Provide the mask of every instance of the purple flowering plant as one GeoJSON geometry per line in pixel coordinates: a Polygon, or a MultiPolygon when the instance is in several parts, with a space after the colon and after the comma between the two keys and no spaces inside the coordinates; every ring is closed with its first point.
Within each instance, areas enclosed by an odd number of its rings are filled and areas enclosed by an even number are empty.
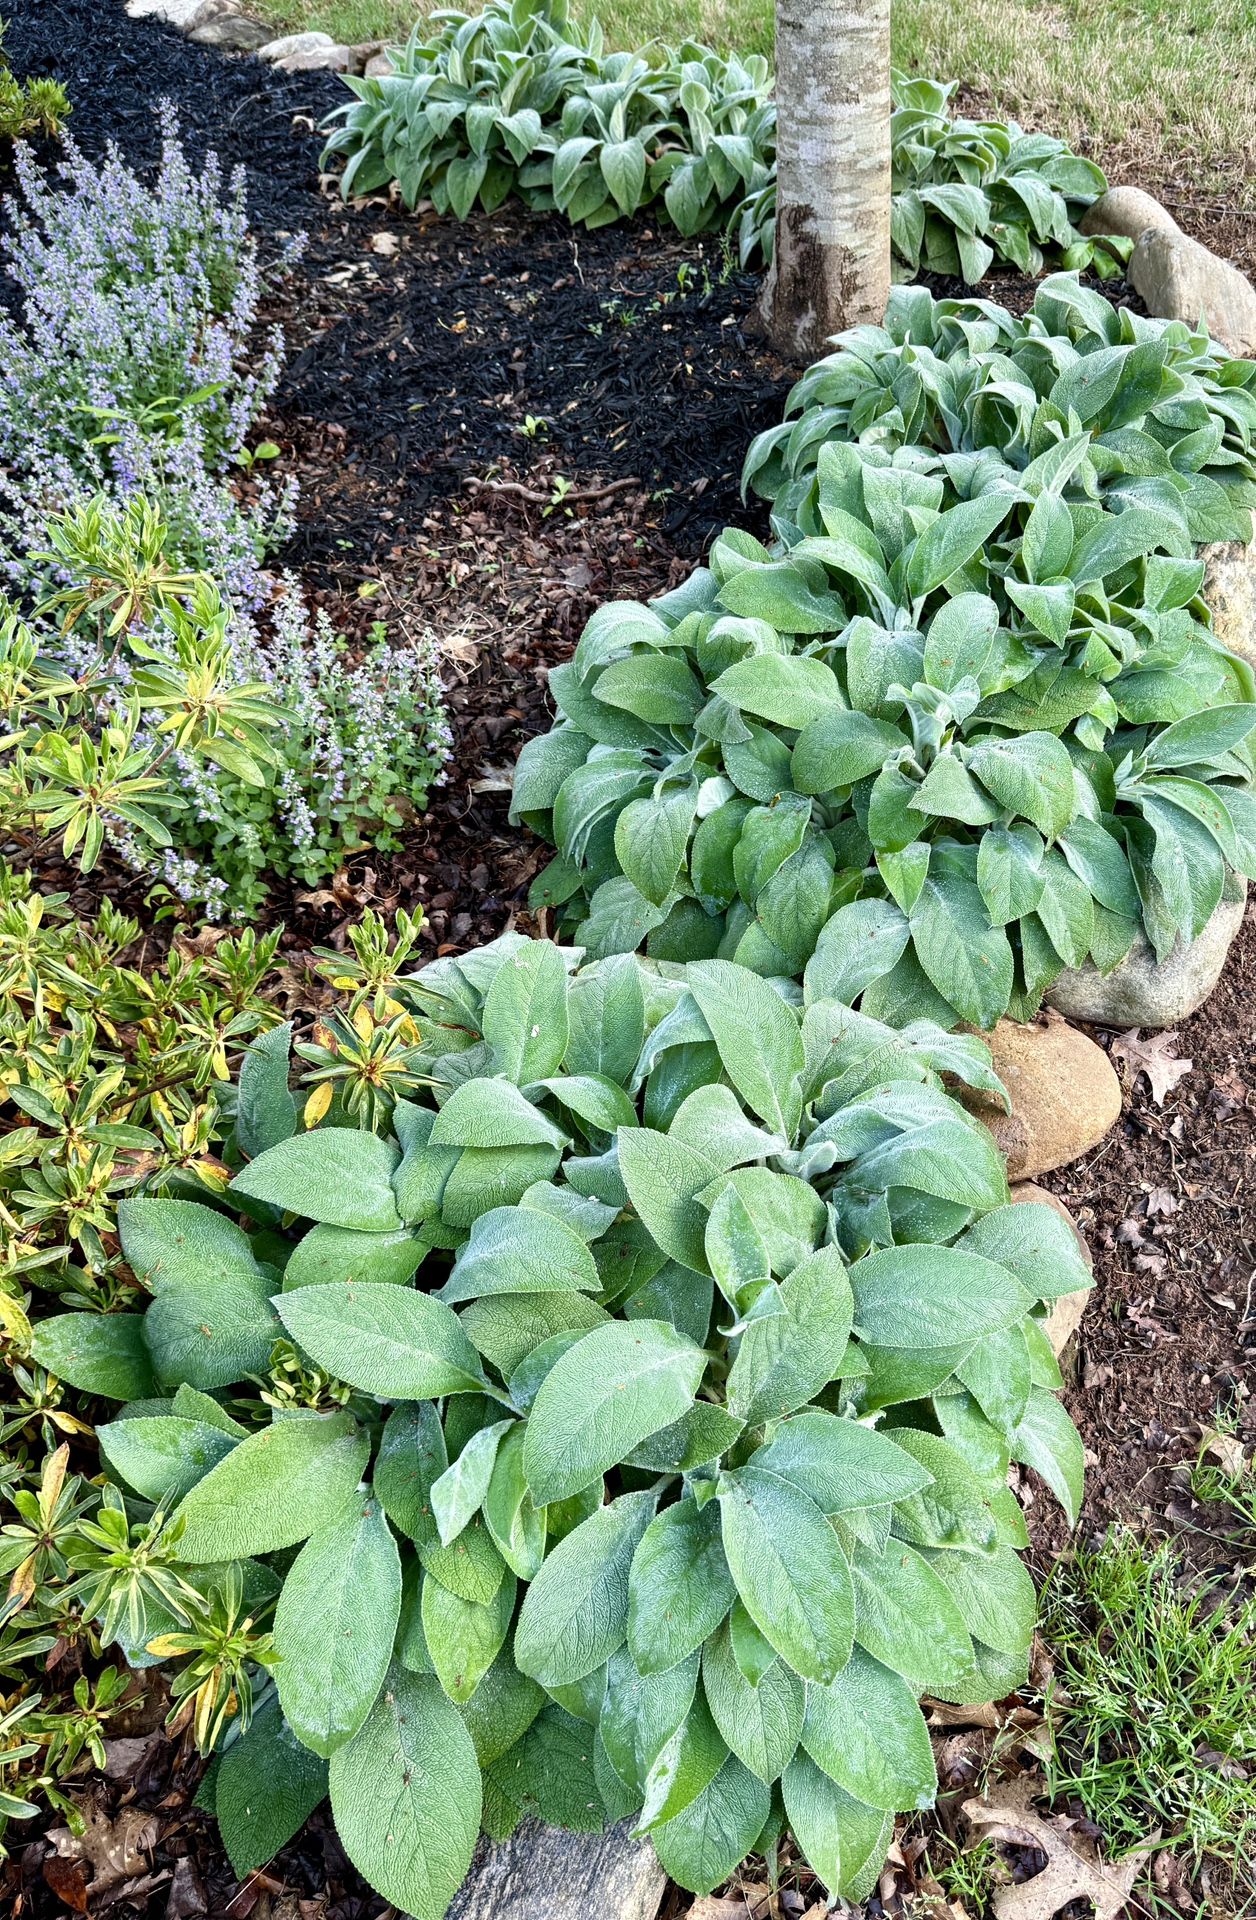
{"type": "Polygon", "coordinates": [[[107,845],[170,900],[197,906],[212,920],[238,916],[261,903],[274,876],[317,885],[356,847],[390,849],[441,773],[451,743],[432,640],[393,646],[381,622],[355,655],[322,613],[310,618],[295,579],[284,577],[265,616],[235,609],[212,578],[174,567],[162,516],[141,496],[120,507],[104,495],[50,523],[50,548],[35,560],[61,582],[27,623],[11,606],[0,623],[0,828],[34,848],[59,835],[63,853],[90,871],[107,845]]]}
{"type": "Polygon", "coordinates": [[[19,147],[15,163],[20,192],[8,203],[12,232],[4,244],[5,265],[22,294],[20,317],[0,315],[0,465],[12,546],[28,552],[42,545],[47,516],[103,492],[125,501],[142,491],[161,508],[172,552],[180,564],[212,572],[240,602],[261,603],[260,561],[290,525],[293,488],[265,484],[245,508],[225,482],[280,375],[283,345],[279,328],[262,329],[258,316],[265,288],[291,266],[303,243],[290,240],[265,272],[248,220],[242,172],[226,180],[216,154],[195,173],[180,145],[176,116],[163,104],[161,159],[151,185],[131,170],[113,146],[98,167],[67,137],[64,158],[53,176],[42,174],[29,150],[19,147]]]}
{"type": "Polygon", "coordinates": [[[394,645],[383,622],[375,622],[362,648],[352,650],[321,609],[311,616],[295,578],[285,575],[265,616],[239,616],[233,636],[238,670],[250,682],[268,688],[285,719],[275,741],[276,759],[259,786],[247,786],[190,757],[178,770],[189,807],[179,821],[178,840],[201,864],[168,882],[182,898],[203,900],[207,912],[247,910],[265,898],[267,876],[289,878],[310,887],[327,878],[356,849],[396,850],[405,821],[425,804],[431,787],[443,784],[452,738],[442,695],[435,644],[429,635],[394,645]],[[219,882],[216,894],[205,891],[210,875],[219,882]]]}

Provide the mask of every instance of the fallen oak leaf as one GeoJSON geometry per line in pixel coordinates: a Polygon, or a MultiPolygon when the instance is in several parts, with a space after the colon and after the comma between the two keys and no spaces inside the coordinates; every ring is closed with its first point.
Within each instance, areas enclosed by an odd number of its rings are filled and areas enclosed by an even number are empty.
{"type": "Polygon", "coordinates": [[[1201,1437],[1202,1451],[1213,1458],[1227,1475],[1237,1479],[1245,1471],[1245,1457],[1242,1444],[1234,1433],[1221,1431],[1210,1427],[1205,1429],[1201,1437]]]}
{"type": "Polygon", "coordinates": [[[994,1920],[1051,1920],[1074,1901],[1084,1899],[1092,1902],[1095,1920],[1119,1920],[1130,1900],[1134,1883],[1159,1842],[1159,1831],[1144,1845],[1113,1866],[1085,1856],[1074,1843],[1071,1831],[1075,1823],[1068,1816],[1040,1813],[1033,1803],[1042,1786],[1026,1778],[1000,1787],[997,1801],[975,1798],[965,1801],[959,1810],[971,1829],[985,1839],[1013,1847],[1032,1847],[1045,1854],[1047,1865],[1031,1878],[995,1891],[992,1906],[994,1920]]]}
{"type": "Polygon", "coordinates": [[[1132,1081],[1136,1081],[1140,1073],[1146,1077],[1154,1103],[1162,1105],[1165,1097],[1193,1067],[1193,1060],[1174,1055],[1171,1048],[1178,1037],[1177,1030],[1149,1034],[1146,1039],[1140,1039],[1138,1028],[1118,1036],[1111,1044],[1111,1054],[1128,1065],[1132,1081]]]}
{"type": "Polygon", "coordinates": [[[75,1835],[68,1826],[52,1828],[46,1836],[57,1855],[68,1862],[83,1861],[94,1869],[88,1892],[93,1905],[100,1903],[102,1896],[147,1871],[148,1857],[157,1841],[160,1825],[159,1816],[136,1807],[124,1807],[112,1820],[99,1803],[87,1810],[82,1833],[75,1835]]]}

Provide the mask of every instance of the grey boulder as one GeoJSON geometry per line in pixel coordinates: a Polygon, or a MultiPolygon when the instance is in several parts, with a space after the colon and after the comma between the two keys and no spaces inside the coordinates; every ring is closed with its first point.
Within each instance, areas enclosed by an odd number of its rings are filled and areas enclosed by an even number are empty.
{"type": "Polygon", "coordinates": [[[321,49],[332,48],[337,44],[329,34],[321,31],[308,30],[284,35],[268,41],[259,49],[260,57],[276,63],[296,54],[305,54],[321,49]]]}
{"type": "Polygon", "coordinates": [[[549,1828],[527,1819],[507,1841],[493,1844],[481,1838],[466,1879],[448,1911],[447,1920],[591,1920],[655,1920],[667,1879],[650,1843],[631,1839],[627,1820],[601,1833],[574,1833],[549,1828]]]}
{"type": "Polygon", "coordinates": [[[1201,595],[1210,610],[1214,635],[1225,647],[1256,667],[1256,541],[1213,543],[1199,551],[1206,567],[1201,595]]]}
{"type": "Polygon", "coordinates": [[[271,27],[247,16],[228,0],[205,0],[185,26],[188,39],[194,43],[226,52],[255,53],[273,37],[271,27]]]}
{"type": "Polygon", "coordinates": [[[1178,1026],[1201,1006],[1216,986],[1232,943],[1242,923],[1246,907],[1246,884],[1241,882],[1242,892],[1236,899],[1224,899],[1194,942],[1178,942],[1164,962],[1157,962],[1154,952],[1141,932],[1129,954],[1110,974],[1103,975],[1090,963],[1061,974],[1045,996],[1048,1004],[1070,1019],[1114,1029],[1160,1029],[1178,1026]]]}
{"type": "Polygon", "coordinates": [[[1178,233],[1180,229],[1175,219],[1154,196],[1137,187],[1125,185],[1111,188],[1087,208],[1079,223],[1080,232],[1089,236],[1116,235],[1136,241],[1148,230],[1178,233]]]}
{"type": "Polygon", "coordinates": [[[1128,278],[1153,316],[1185,322],[1194,329],[1202,320],[1214,340],[1234,356],[1256,355],[1256,289],[1239,270],[1178,230],[1149,229],[1140,235],[1129,263],[1128,278]]]}
{"type": "Polygon", "coordinates": [[[322,71],[346,73],[352,70],[354,65],[352,53],[347,46],[333,42],[329,45],[291,53],[276,62],[280,70],[294,73],[306,71],[322,71]]]}

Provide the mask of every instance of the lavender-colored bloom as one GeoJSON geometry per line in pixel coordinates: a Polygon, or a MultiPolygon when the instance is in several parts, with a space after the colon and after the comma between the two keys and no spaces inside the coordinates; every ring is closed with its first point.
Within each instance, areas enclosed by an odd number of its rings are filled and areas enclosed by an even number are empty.
{"type": "MultiPolygon", "coordinates": [[[[11,232],[4,242],[5,264],[23,294],[20,322],[0,313],[0,506],[10,547],[40,547],[47,514],[105,490],[123,499],[141,490],[163,507],[178,562],[211,570],[244,605],[261,605],[260,559],[291,523],[292,490],[263,489],[258,505],[244,509],[224,482],[237,454],[278,382],[284,344],[278,328],[258,339],[258,310],[265,285],[256,242],[249,231],[242,173],[225,184],[219,159],[210,153],[199,176],[193,173],[179,143],[174,109],[164,104],[161,162],[151,186],[138,179],[112,145],[98,168],[67,138],[60,187],[43,178],[28,148],[17,149],[18,194],[8,202],[11,232]]],[[[276,264],[284,272],[300,248],[295,242],[276,264]]]]}

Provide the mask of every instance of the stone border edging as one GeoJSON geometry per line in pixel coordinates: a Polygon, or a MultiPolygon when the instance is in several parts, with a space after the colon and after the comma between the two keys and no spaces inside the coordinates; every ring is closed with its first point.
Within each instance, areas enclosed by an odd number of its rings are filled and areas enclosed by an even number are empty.
{"type": "Polygon", "coordinates": [[[392,70],[381,40],[345,45],[323,31],[309,30],[276,36],[272,27],[248,15],[240,0],[126,0],[126,12],[133,18],[154,17],[179,30],[191,41],[227,53],[251,53],[287,72],[316,71],[358,75],[382,74],[392,70]]]}

